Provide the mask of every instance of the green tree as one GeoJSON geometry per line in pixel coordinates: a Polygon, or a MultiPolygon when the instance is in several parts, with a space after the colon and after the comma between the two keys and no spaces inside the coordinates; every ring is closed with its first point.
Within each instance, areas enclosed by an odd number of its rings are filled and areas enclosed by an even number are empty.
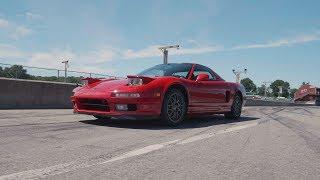
{"type": "Polygon", "coordinates": [[[241,82],[241,83],[245,88],[247,92],[256,92],[257,88],[257,87],[254,83],[250,78],[244,78],[246,79],[242,79],[241,82]]]}
{"type": "MultiPolygon", "coordinates": [[[[46,81],[60,82],[64,82],[64,77],[50,76],[37,76],[28,74],[26,69],[22,68],[24,67],[20,65],[12,65],[14,66],[4,68],[4,70],[0,65],[0,77],[12,78],[25,79],[37,80],[46,81]]],[[[67,82],[70,83],[81,83],[82,76],[78,77],[74,76],[71,76],[67,77],[67,82]]]]}
{"type": "Polygon", "coordinates": [[[280,96],[285,97],[287,97],[285,98],[289,97],[289,92],[290,86],[289,82],[286,82],[282,80],[275,80],[275,81],[271,83],[270,88],[272,89],[272,93],[274,97],[278,97],[279,95],[279,86],[282,86],[282,95],[280,96]]]}
{"type": "Polygon", "coordinates": [[[72,83],[81,83],[81,81],[82,77],[76,77],[72,76],[67,78],[67,82],[72,83]]]}
{"type": "Polygon", "coordinates": [[[290,98],[294,98],[294,94],[299,90],[295,88],[291,89],[290,90],[290,96],[289,94],[290,98]]]}
{"type": "Polygon", "coordinates": [[[263,96],[265,96],[265,89],[266,91],[266,96],[269,97],[272,95],[269,90],[269,89],[270,88],[265,86],[267,85],[263,84],[261,86],[257,88],[257,91],[258,95],[263,96]]]}
{"type": "Polygon", "coordinates": [[[3,69],[0,65],[0,77],[3,77],[3,69]]]}
{"type": "Polygon", "coordinates": [[[13,78],[26,79],[30,79],[30,75],[28,73],[27,75],[27,70],[23,69],[23,66],[19,65],[14,65],[10,67],[6,67],[2,72],[3,76],[9,78],[13,78]]]}

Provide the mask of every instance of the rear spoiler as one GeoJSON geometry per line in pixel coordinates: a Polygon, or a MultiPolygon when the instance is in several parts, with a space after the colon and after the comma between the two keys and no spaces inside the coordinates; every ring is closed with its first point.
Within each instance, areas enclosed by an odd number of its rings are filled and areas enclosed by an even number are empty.
{"type": "Polygon", "coordinates": [[[127,78],[130,79],[142,79],[143,83],[146,84],[154,80],[155,78],[145,76],[137,75],[128,75],[127,78]]]}
{"type": "Polygon", "coordinates": [[[82,84],[86,85],[95,83],[101,81],[108,81],[115,80],[115,78],[103,79],[105,78],[94,78],[88,77],[86,78],[82,78],[81,80],[82,84]]]}

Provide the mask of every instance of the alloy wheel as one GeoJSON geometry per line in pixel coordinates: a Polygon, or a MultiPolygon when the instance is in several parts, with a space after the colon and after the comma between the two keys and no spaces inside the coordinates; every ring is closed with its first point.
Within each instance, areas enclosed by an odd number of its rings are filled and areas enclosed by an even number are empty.
{"type": "Polygon", "coordinates": [[[182,117],[183,119],[185,108],[185,103],[184,99],[181,95],[181,94],[175,92],[171,94],[170,95],[168,101],[167,107],[167,111],[168,117],[172,122],[177,122],[181,120],[182,117]]]}

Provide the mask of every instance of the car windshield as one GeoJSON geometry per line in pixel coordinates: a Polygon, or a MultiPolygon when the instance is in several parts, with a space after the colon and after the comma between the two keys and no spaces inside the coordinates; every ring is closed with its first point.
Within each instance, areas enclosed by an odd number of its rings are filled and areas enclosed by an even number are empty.
{"type": "Polygon", "coordinates": [[[181,78],[187,78],[189,72],[192,66],[192,64],[160,64],[145,70],[138,74],[139,75],[154,77],[161,76],[173,76],[181,78]]]}

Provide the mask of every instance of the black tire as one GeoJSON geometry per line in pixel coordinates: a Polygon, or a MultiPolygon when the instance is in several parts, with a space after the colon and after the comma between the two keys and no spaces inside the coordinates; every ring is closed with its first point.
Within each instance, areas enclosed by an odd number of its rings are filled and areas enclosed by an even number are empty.
{"type": "Polygon", "coordinates": [[[180,90],[176,89],[170,89],[166,94],[163,102],[161,116],[161,120],[167,124],[172,126],[176,126],[182,122],[186,117],[187,109],[186,97],[184,95],[180,90]]]}
{"type": "Polygon", "coordinates": [[[111,119],[111,117],[98,115],[94,115],[95,118],[99,120],[107,120],[111,119]]]}
{"type": "Polygon", "coordinates": [[[225,115],[225,118],[232,119],[237,119],[241,116],[242,106],[242,100],[241,95],[237,93],[234,98],[234,99],[233,103],[231,107],[231,111],[227,113],[223,114],[225,115]]]}

